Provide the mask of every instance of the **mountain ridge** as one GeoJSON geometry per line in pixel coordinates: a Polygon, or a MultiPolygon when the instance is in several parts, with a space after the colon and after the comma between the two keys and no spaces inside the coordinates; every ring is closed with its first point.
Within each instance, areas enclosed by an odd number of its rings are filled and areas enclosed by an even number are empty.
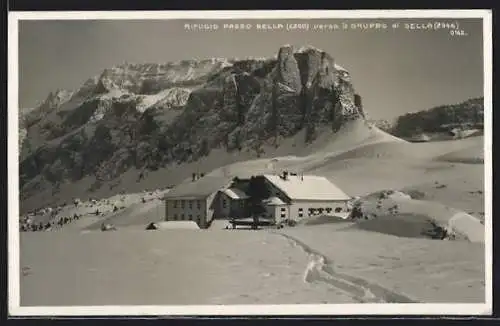
{"type": "Polygon", "coordinates": [[[469,130],[476,129],[479,131],[483,131],[484,111],[484,97],[474,97],[454,104],[450,104],[435,106],[428,109],[407,113],[402,115],[391,121],[385,119],[377,120],[368,119],[368,121],[379,128],[397,137],[405,139],[411,139],[416,137],[435,134],[454,133],[458,130],[469,130]]]}
{"type": "MultiPolygon", "coordinates": [[[[292,46],[282,46],[274,57],[263,59],[250,59],[238,60],[224,59],[182,60],[175,63],[157,64],[119,64],[105,70],[97,76],[88,79],[80,88],[73,91],[59,90],[51,93],[40,106],[26,115],[24,124],[26,135],[20,153],[20,172],[21,197],[23,202],[44,192],[47,201],[61,196],[61,184],[74,183],[75,187],[89,177],[95,181],[76,193],[93,193],[107,183],[119,182],[122,175],[131,169],[137,171],[139,181],[149,171],[181,169],[184,165],[203,161],[215,152],[233,159],[260,157],[277,152],[286,139],[294,138],[300,147],[308,147],[325,129],[334,132],[349,121],[364,119],[360,96],[356,93],[348,71],[339,66],[331,55],[316,48],[305,47],[296,52],[292,46]]],[[[171,177],[171,183],[175,184],[182,176],[171,177]]],[[[299,148],[288,150],[292,155],[299,148]]]]}

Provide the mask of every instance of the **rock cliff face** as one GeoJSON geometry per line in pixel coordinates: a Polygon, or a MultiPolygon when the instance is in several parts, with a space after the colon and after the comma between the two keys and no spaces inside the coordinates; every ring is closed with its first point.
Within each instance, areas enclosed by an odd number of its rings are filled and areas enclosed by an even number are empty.
{"type": "Polygon", "coordinates": [[[305,142],[314,142],[321,127],[330,126],[334,131],[348,120],[363,119],[360,96],[356,94],[348,72],[336,64],[333,57],[317,48],[305,47],[295,52],[291,46],[282,46],[275,58],[234,60],[223,59],[193,60],[162,64],[122,64],[106,70],[100,75],[90,79],[78,90],[52,92],[43,104],[26,115],[24,123],[27,133],[22,144],[20,171],[20,184],[22,188],[22,198],[27,198],[46,187],[56,188],[64,182],[75,182],[90,175],[103,182],[116,179],[131,168],[147,171],[193,162],[209,155],[214,149],[235,152],[251,149],[258,154],[260,147],[272,145],[277,149],[283,139],[297,135],[300,130],[305,130],[305,142]]]}

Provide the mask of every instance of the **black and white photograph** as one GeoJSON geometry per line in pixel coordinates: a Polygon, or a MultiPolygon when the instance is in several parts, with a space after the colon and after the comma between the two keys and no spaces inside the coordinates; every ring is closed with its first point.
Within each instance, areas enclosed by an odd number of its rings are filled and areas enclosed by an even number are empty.
{"type": "Polygon", "coordinates": [[[476,315],[492,313],[492,210],[491,206],[492,58],[491,12],[484,10],[386,10],[336,11],[324,11],[9,12],[8,152],[9,172],[9,314],[22,316],[119,315],[194,315],[423,314],[476,315]]]}

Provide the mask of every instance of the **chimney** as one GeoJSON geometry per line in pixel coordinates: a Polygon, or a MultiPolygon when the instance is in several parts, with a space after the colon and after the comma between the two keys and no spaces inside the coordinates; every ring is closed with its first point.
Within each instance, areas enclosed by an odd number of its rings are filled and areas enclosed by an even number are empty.
{"type": "Polygon", "coordinates": [[[193,182],[196,181],[197,178],[197,174],[196,173],[192,173],[192,180],[193,182]]]}

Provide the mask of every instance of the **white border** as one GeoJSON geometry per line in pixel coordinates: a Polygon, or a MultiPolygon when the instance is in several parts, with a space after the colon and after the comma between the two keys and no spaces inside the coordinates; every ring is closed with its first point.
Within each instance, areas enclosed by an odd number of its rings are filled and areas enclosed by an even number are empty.
{"type": "Polygon", "coordinates": [[[9,12],[8,21],[8,114],[8,198],[8,239],[9,243],[8,262],[9,275],[8,299],[9,316],[60,316],[93,315],[99,316],[114,315],[142,316],[151,315],[293,315],[369,315],[486,315],[492,313],[492,162],[492,19],[491,10],[334,10],[274,11],[257,11],[138,11],[134,12],[120,11],[98,12],[9,12]],[[485,304],[339,304],[303,305],[224,305],[182,306],[101,306],[43,307],[21,307],[19,288],[19,227],[18,222],[19,202],[18,121],[17,113],[18,100],[18,20],[42,20],[61,19],[65,20],[100,19],[118,20],[169,19],[295,19],[315,19],[420,18],[446,18],[450,19],[483,18],[484,66],[484,120],[485,198],[485,287],[485,304]]]}
{"type": "Polygon", "coordinates": [[[493,69],[492,62],[493,47],[492,24],[492,16],[490,11],[483,19],[483,57],[484,79],[484,171],[485,223],[485,289],[486,303],[488,303],[492,312],[493,290],[493,224],[493,210],[492,206],[493,200],[492,191],[493,187],[492,182],[493,175],[492,152],[493,110],[493,97],[492,84],[493,80],[492,73],[493,69]]]}
{"type": "Polygon", "coordinates": [[[10,314],[14,314],[20,305],[19,249],[19,224],[18,220],[19,212],[19,182],[18,141],[19,137],[18,116],[18,89],[19,81],[18,58],[18,22],[9,13],[8,26],[8,113],[8,124],[7,128],[8,134],[7,144],[8,190],[8,271],[8,308],[10,314]]]}

